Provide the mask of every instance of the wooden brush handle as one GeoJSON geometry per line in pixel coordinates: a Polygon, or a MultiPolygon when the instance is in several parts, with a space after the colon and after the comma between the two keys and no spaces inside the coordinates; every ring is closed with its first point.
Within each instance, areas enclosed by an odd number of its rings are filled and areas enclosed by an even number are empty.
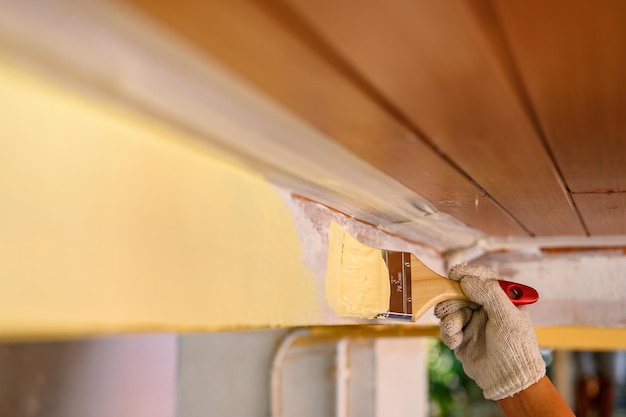
{"type": "MultiPolygon", "coordinates": [[[[411,299],[413,320],[415,320],[425,313],[428,309],[443,301],[456,299],[465,300],[469,300],[462,290],[460,286],[459,282],[446,278],[432,271],[421,262],[412,254],[410,258],[411,270],[411,299]]],[[[538,300],[538,292],[533,288],[525,285],[502,280],[498,282],[503,290],[515,305],[522,305],[534,303],[538,300]]]]}

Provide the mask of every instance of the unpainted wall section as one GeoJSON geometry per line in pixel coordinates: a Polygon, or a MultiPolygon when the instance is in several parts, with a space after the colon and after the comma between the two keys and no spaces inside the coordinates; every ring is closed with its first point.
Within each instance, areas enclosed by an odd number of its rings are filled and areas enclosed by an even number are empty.
{"type": "Polygon", "coordinates": [[[575,250],[542,252],[538,250],[491,254],[476,260],[475,263],[486,265],[494,269],[506,279],[524,283],[537,289],[540,295],[540,301],[529,308],[534,324],[541,326],[589,326],[618,328],[626,326],[626,281],[623,274],[626,269],[626,258],[622,249],[605,250],[575,250]]]}

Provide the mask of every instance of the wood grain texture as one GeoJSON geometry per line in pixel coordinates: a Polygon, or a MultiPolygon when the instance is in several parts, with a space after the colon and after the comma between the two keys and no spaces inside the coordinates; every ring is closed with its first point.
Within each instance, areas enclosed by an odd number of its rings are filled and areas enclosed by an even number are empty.
{"type": "Polygon", "coordinates": [[[166,1],[126,0],[131,4],[228,67],[256,87],[266,93],[356,154],[430,201],[439,209],[449,213],[471,226],[493,235],[527,235],[526,231],[459,171],[416,136],[415,132],[399,122],[352,78],[346,75],[345,67],[317,43],[315,34],[304,33],[292,15],[279,8],[269,7],[269,3],[244,0],[176,3],[166,1]]]}
{"type": "Polygon", "coordinates": [[[441,152],[445,154],[532,232],[538,235],[581,234],[585,232],[561,178],[542,142],[511,79],[509,64],[502,54],[500,33],[486,7],[467,8],[464,2],[444,2],[436,0],[379,2],[317,0],[286,0],[334,48],[397,109],[425,134],[441,152]]]}
{"type": "Polygon", "coordinates": [[[434,272],[421,262],[418,258],[411,254],[411,293],[413,313],[412,320],[415,321],[421,317],[424,313],[437,304],[444,301],[457,299],[462,300],[469,300],[463,292],[458,281],[452,280],[444,277],[434,272]]]}
{"type": "Polygon", "coordinates": [[[626,193],[608,193],[604,194],[596,193],[585,193],[583,194],[574,194],[573,197],[589,230],[592,235],[609,235],[626,234],[626,193]]]}
{"type": "Polygon", "coordinates": [[[539,120],[569,187],[574,192],[626,191],[626,60],[626,2],[619,0],[606,0],[590,2],[585,0],[525,1],[494,0],[493,3],[539,120]]]}

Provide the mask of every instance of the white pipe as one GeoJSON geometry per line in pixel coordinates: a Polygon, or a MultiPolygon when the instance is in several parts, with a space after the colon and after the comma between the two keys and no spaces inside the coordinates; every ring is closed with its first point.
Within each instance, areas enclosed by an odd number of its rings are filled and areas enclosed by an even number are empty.
{"type": "Polygon", "coordinates": [[[336,368],[336,417],[348,417],[349,413],[349,381],[350,377],[349,360],[349,344],[348,339],[342,339],[338,341],[336,348],[336,358],[335,362],[336,368]]]}
{"type": "Polygon", "coordinates": [[[283,340],[282,340],[273,358],[270,377],[270,417],[280,417],[282,414],[282,373],[286,357],[289,350],[297,339],[309,335],[309,330],[302,328],[291,331],[283,340]]]}

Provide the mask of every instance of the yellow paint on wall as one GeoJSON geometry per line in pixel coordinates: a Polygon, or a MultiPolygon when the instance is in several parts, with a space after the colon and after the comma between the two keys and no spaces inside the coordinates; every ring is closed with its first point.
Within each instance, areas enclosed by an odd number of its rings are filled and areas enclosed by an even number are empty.
{"type": "Polygon", "coordinates": [[[626,349],[626,328],[608,327],[574,326],[540,326],[535,329],[540,346],[550,348],[568,350],[584,350],[603,351],[622,350],[626,349]]]}
{"type": "Polygon", "coordinates": [[[382,313],[386,313],[389,309],[390,292],[389,271],[385,262],[381,255],[381,250],[370,247],[361,243],[354,238],[344,229],[335,222],[332,222],[329,229],[329,245],[326,278],[326,297],[329,304],[340,317],[366,318],[373,318],[382,313]]]}
{"type": "Polygon", "coordinates": [[[0,309],[0,336],[72,335],[117,331],[209,330],[244,327],[301,325],[315,322],[315,284],[301,261],[300,244],[291,215],[275,191],[262,176],[210,150],[178,132],[136,114],[74,94],[50,82],[19,71],[0,58],[0,309]]]}

